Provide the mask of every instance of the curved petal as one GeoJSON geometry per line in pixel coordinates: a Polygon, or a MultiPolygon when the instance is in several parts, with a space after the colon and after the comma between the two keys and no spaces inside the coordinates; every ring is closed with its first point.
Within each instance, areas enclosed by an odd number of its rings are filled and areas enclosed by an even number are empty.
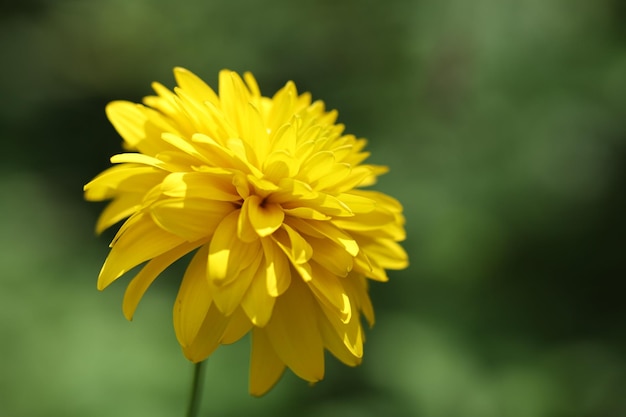
{"type": "Polygon", "coordinates": [[[291,282],[291,271],[289,267],[289,262],[287,258],[280,248],[271,239],[260,239],[265,257],[266,284],[267,292],[274,297],[278,297],[286,291],[291,282]]]}
{"type": "Polygon", "coordinates": [[[313,249],[312,259],[324,268],[336,276],[345,277],[352,270],[354,257],[339,246],[333,242],[326,240],[311,237],[307,240],[313,249]]]}
{"type": "Polygon", "coordinates": [[[231,315],[228,325],[225,330],[220,343],[223,344],[231,344],[236,342],[244,336],[251,330],[253,326],[249,319],[240,307],[231,315]]]}
{"type": "Polygon", "coordinates": [[[98,289],[102,290],[133,267],[173,249],[185,242],[182,238],[171,234],[158,227],[149,217],[140,214],[129,219],[121,228],[112,244],[111,250],[101,270],[98,280],[98,289]]]}
{"type": "Polygon", "coordinates": [[[127,287],[124,295],[123,304],[123,313],[128,320],[132,320],[133,316],[138,304],[146,291],[159,274],[164,271],[167,267],[186,254],[192,251],[202,244],[202,242],[184,243],[183,244],[161,255],[154,258],[144,266],[141,270],[131,281],[127,287]]]}
{"type": "Polygon", "coordinates": [[[344,281],[337,276],[322,268],[316,262],[311,262],[312,272],[312,278],[307,284],[320,303],[325,305],[330,309],[334,311],[336,316],[339,317],[342,322],[346,323],[350,321],[352,316],[352,308],[350,299],[342,284],[344,281]]]}
{"type": "Polygon", "coordinates": [[[173,310],[173,322],[176,335],[179,342],[183,347],[191,345],[195,339],[212,303],[212,295],[206,277],[207,254],[208,250],[206,245],[195,254],[186,270],[180,285],[173,310]]]}
{"type": "Polygon", "coordinates": [[[396,215],[392,213],[380,210],[375,210],[369,213],[357,214],[353,217],[333,220],[333,224],[347,231],[363,232],[370,236],[378,238],[390,238],[397,241],[405,240],[406,235],[403,225],[396,220],[396,215]]]}
{"type": "Polygon", "coordinates": [[[171,173],[164,178],[161,184],[161,189],[164,195],[171,197],[188,198],[199,198],[209,200],[227,201],[234,202],[241,200],[241,199],[232,183],[232,173],[226,170],[218,172],[177,172],[171,173]]]}
{"type": "Polygon", "coordinates": [[[319,319],[320,322],[325,319],[330,326],[329,328],[324,327],[324,341],[329,345],[341,341],[350,354],[358,358],[363,357],[363,335],[359,313],[352,307],[353,311],[350,320],[346,322],[339,317],[334,310],[322,303],[320,306],[324,317],[319,319]],[[335,340],[333,343],[333,332],[329,332],[330,329],[334,330],[334,336],[335,340]]]}
{"type": "Polygon", "coordinates": [[[209,101],[215,105],[219,104],[219,98],[212,88],[210,87],[202,80],[192,72],[182,67],[176,67],[174,70],[175,79],[178,85],[188,93],[197,101],[202,102],[209,101]]]}
{"type": "MultiPolygon", "coordinates": [[[[218,308],[224,315],[229,316],[236,310],[255,276],[263,259],[263,255],[259,244],[256,253],[256,258],[249,266],[239,271],[237,278],[224,285],[213,285],[211,288],[213,294],[214,302],[218,308]]],[[[214,280],[208,283],[213,284],[214,280]]]]}
{"type": "Polygon", "coordinates": [[[273,387],[283,374],[285,367],[283,361],[279,358],[271,344],[267,335],[264,330],[255,328],[252,333],[252,347],[250,364],[249,391],[251,395],[260,396],[264,394],[273,387]]]}
{"type": "Polygon", "coordinates": [[[218,346],[227,327],[230,319],[221,313],[213,303],[211,305],[198,332],[196,337],[191,344],[183,347],[183,352],[188,359],[195,363],[202,361],[208,357],[218,346]]]}
{"type": "Polygon", "coordinates": [[[348,348],[346,344],[342,338],[338,336],[337,332],[326,318],[319,320],[321,332],[325,348],[329,350],[333,355],[343,363],[349,366],[356,366],[360,364],[362,360],[362,349],[360,349],[361,354],[359,355],[353,352],[359,352],[358,345],[362,346],[363,340],[361,327],[359,327],[355,343],[351,344],[352,348],[348,348]]]}
{"type": "Polygon", "coordinates": [[[252,195],[246,199],[242,208],[242,211],[248,215],[250,223],[258,235],[262,237],[270,235],[280,227],[284,218],[284,213],[279,204],[263,204],[263,200],[260,196],[252,195]]]}
{"type": "Polygon", "coordinates": [[[369,259],[381,267],[387,269],[392,269],[396,270],[406,268],[408,264],[408,255],[401,245],[391,239],[376,239],[360,234],[356,234],[359,244],[369,259]]]}
{"type": "Polygon", "coordinates": [[[130,147],[135,148],[141,141],[145,140],[146,134],[144,125],[147,119],[142,111],[143,106],[127,101],[115,101],[110,103],[106,107],[106,113],[110,121],[118,132],[130,147]]]}
{"type": "Polygon", "coordinates": [[[352,273],[348,278],[342,281],[345,289],[352,304],[356,310],[362,312],[366,319],[370,327],[374,325],[375,319],[374,310],[368,293],[369,285],[368,281],[363,275],[352,273]]]}
{"type": "Polygon", "coordinates": [[[99,201],[111,198],[122,193],[130,193],[143,194],[161,181],[167,173],[155,167],[128,163],[111,167],[101,173],[84,186],[85,198],[90,201],[99,201]]]}
{"type": "Polygon", "coordinates": [[[104,230],[135,213],[142,205],[143,195],[139,194],[121,194],[106,206],[98,218],[95,229],[97,234],[101,234],[104,230]]]}
{"type": "Polygon", "coordinates": [[[163,114],[155,110],[142,105],[126,101],[113,101],[106,106],[106,114],[112,124],[125,141],[126,148],[133,150],[136,149],[145,154],[154,156],[160,152],[174,149],[160,139],[163,132],[169,132],[180,135],[181,133],[175,125],[169,122],[163,114]]]}
{"type": "Polygon", "coordinates": [[[313,253],[311,245],[294,229],[285,223],[280,230],[271,237],[285,253],[293,263],[295,265],[305,264],[311,257],[313,253]]]}
{"type": "Polygon", "coordinates": [[[272,346],[281,360],[297,375],[301,378],[311,382],[320,381],[324,375],[324,349],[314,302],[306,287],[300,282],[294,281],[287,292],[277,299],[272,318],[264,328],[272,346]]]}
{"type": "Polygon", "coordinates": [[[237,279],[239,273],[246,268],[256,259],[259,248],[259,242],[255,241],[249,243],[241,241],[237,236],[238,219],[240,214],[240,210],[235,210],[225,217],[217,227],[214,233],[209,246],[207,278],[215,285],[225,285],[237,279]]]}
{"type": "Polygon", "coordinates": [[[257,271],[248,289],[241,302],[243,310],[253,324],[258,327],[264,327],[270,319],[272,314],[276,298],[270,294],[268,290],[267,277],[267,268],[262,265],[257,271]]]}
{"type": "Polygon", "coordinates": [[[165,230],[184,239],[191,241],[207,237],[212,235],[218,225],[230,212],[234,211],[235,207],[232,203],[226,202],[187,198],[171,198],[154,203],[150,207],[150,213],[155,223],[165,230]]]}
{"type": "Polygon", "coordinates": [[[291,218],[286,222],[300,233],[319,238],[327,238],[339,245],[352,256],[356,256],[359,252],[359,245],[355,239],[335,225],[333,220],[332,222],[327,221],[307,220],[299,218],[291,218]]]}
{"type": "Polygon", "coordinates": [[[219,93],[221,105],[225,117],[237,130],[239,134],[243,134],[244,130],[243,125],[245,122],[243,115],[249,101],[249,92],[240,76],[236,72],[225,70],[219,72],[219,93]]]}

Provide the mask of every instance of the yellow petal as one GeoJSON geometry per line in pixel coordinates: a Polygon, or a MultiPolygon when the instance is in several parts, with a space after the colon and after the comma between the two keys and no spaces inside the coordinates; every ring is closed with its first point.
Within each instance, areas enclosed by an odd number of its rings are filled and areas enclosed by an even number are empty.
{"type": "Polygon", "coordinates": [[[205,133],[219,141],[221,145],[225,145],[226,139],[240,136],[237,129],[226,117],[221,104],[217,105],[210,102],[205,102],[204,104],[207,109],[210,116],[209,124],[209,129],[207,129],[205,133]]]}
{"type": "Polygon", "coordinates": [[[270,140],[273,149],[280,150],[284,151],[290,155],[295,156],[296,147],[297,139],[295,127],[291,124],[286,123],[282,125],[277,129],[271,131],[269,140],[270,140]]]}
{"type": "Polygon", "coordinates": [[[266,281],[267,291],[271,296],[276,297],[284,293],[291,283],[291,273],[288,260],[283,251],[275,244],[273,240],[267,239],[260,239],[265,257],[266,281]]]}
{"type": "MultiPolygon", "coordinates": [[[[249,287],[258,270],[260,265],[263,260],[263,255],[261,250],[257,249],[255,260],[247,267],[242,269],[238,272],[237,277],[230,282],[224,285],[216,285],[211,287],[213,295],[214,302],[218,308],[224,315],[229,316],[236,310],[249,287]]],[[[212,284],[213,280],[208,283],[212,284]]]]}
{"type": "Polygon", "coordinates": [[[312,278],[307,284],[320,303],[322,303],[334,311],[336,316],[340,318],[342,322],[346,323],[351,320],[352,312],[352,308],[350,300],[340,278],[321,267],[315,263],[311,263],[312,271],[312,278]]]}
{"type": "Polygon", "coordinates": [[[315,311],[316,306],[308,290],[301,282],[294,281],[290,287],[289,291],[277,299],[272,317],[264,329],[272,345],[278,356],[293,372],[301,378],[311,382],[320,381],[324,375],[324,349],[315,311]]]}
{"type": "Polygon", "coordinates": [[[123,194],[115,198],[112,202],[107,205],[100,215],[96,224],[96,233],[101,234],[104,230],[135,213],[142,206],[143,195],[130,193],[128,194],[123,194]]]}
{"type": "Polygon", "coordinates": [[[159,112],[141,105],[125,101],[113,101],[106,106],[106,112],[107,116],[115,128],[125,141],[126,148],[132,150],[136,149],[142,153],[153,156],[160,152],[171,149],[168,144],[163,142],[160,138],[162,132],[170,132],[176,134],[182,134],[176,126],[171,123],[159,112]]]}
{"type": "Polygon", "coordinates": [[[320,328],[325,347],[338,359],[343,363],[349,366],[356,366],[360,364],[362,360],[362,348],[363,340],[361,327],[360,326],[354,344],[348,342],[348,345],[354,345],[353,348],[349,349],[343,339],[339,337],[336,331],[327,319],[325,318],[319,320],[320,328]],[[361,355],[355,355],[355,352],[359,352],[358,345],[361,345],[361,355]]]}
{"type": "Polygon", "coordinates": [[[347,231],[368,232],[366,233],[377,237],[388,238],[398,241],[403,240],[406,236],[403,225],[397,222],[395,214],[379,210],[375,210],[369,213],[358,214],[350,218],[335,219],[333,223],[339,227],[347,231]]]}
{"type": "Polygon", "coordinates": [[[369,175],[362,179],[358,186],[361,187],[367,187],[373,185],[377,182],[377,177],[388,172],[389,168],[385,166],[367,165],[370,171],[370,175],[369,175]]]}
{"type": "Polygon", "coordinates": [[[222,70],[219,74],[219,93],[221,105],[225,118],[229,121],[231,125],[235,127],[240,135],[244,132],[243,126],[244,120],[242,113],[246,108],[249,101],[249,91],[238,74],[232,71],[222,70]]]}
{"type": "Polygon", "coordinates": [[[258,174],[254,175],[247,175],[247,179],[254,188],[256,194],[262,197],[265,197],[276,191],[280,190],[280,188],[272,182],[265,179],[260,178],[263,174],[259,172],[258,174]]]}
{"type": "Polygon", "coordinates": [[[344,248],[350,255],[355,256],[359,253],[359,246],[354,238],[343,231],[334,225],[335,221],[331,222],[311,220],[306,220],[295,218],[291,218],[288,223],[300,232],[311,236],[327,238],[344,248]]]}
{"type": "Polygon", "coordinates": [[[297,136],[297,144],[295,156],[301,161],[306,161],[310,156],[312,154],[319,149],[318,145],[320,142],[318,138],[321,134],[322,128],[318,126],[310,127],[303,132],[301,131],[304,129],[299,129],[297,136]],[[308,134],[311,136],[307,138],[308,134]]]}
{"type": "MultiPolygon", "coordinates": [[[[149,107],[177,122],[178,125],[182,123],[176,119],[180,112],[180,108],[175,100],[175,94],[159,82],[153,82],[151,84],[152,90],[158,94],[156,96],[152,95],[144,97],[142,101],[144,105],[149,107]]],[[[180,127],[185,130],[183,126],[180,127]]]]}
{"type": "Polygon", "coordinates": [[[275,297],[269,294],[267,282],[267,268],[262,265],[257,271],[248,289],[241,302],[243,310],[251,322],[258,327],[264,327],[269,320],[272,314],[275,301],[275,297]]]}
{"type": "Polygon", "coordinates": [[[202,198],[208,200],[230,201],[235,202],[241,199],[232,183],[232,173],[228,171],[224,170],[216,172],[177,172],[171,173],[164,178],[162,182],[161,187],[163,194],[171,197],[192,198],[202,198]]]}
{"type": "Polygon", "coordinates": [[[232,177],[232,184],[236,189],[239,196],[244,200],[250,196],[250,185],[245,175],[240,172],[236,172],[232,177]]]}
{"type": "Polygon", "coordinates": [[[241,308],[239,308],[230,316],[228,324],[223,334],[220,344],[231,344],[236,342],[248,333],[253,327],[251,322],[241,308]]]}
{"type": "Polygon", "coordinates": [[[174,73],[177,84],[195,99],[200,102],[209,101],[214,104],[219,104],[219,99],[216,93],[203,81],[192,72],[184,68],[176,67],[174,73]]]}
{"type": "Polygon", "coordinates": [[[361,235],[357,235],[360,243],[363,247],[363,249],[370,261],[374,261],[383,268],[388,269],[402,269],[408,267],[408,256],[402,246],[390,239],[374,239],[361,235]]]}
{"type": "Polygon", "coordinates": [[[302,175],[304,175],[305,181],[317,189],[316,182],[320,179],[327,176],[333,176],[334,174],[333,168],[335,164],[335,159],[333,153],[329,151],[321,151],[312,155],[308,160],[303,163],[300,171],[302,175]]]}
{"type": "Polygon", "coordinates": [[[308,207],[329,216],[349,217],[354,215],[348,206],[336,197],[319,191],[312,199],[308,196],[301,198],[293,196],[288,200],[284,200],[283,193],[275,193],[282,198],[280,200],[272,195],[271,201],[280,202],[285,209],[291,209],[301,207],[308,207]]]}
{"type": "Polygon", "coordinates": [[[284,178],[290,178],[296,175],[299,169],[299,164],[298,160],[289,154],[286,150],[279,148],[278,150],[273,152],[265,159],[263,168],[265,177],[277,183],[284,178]]]}
{"type": "Polygon", "coordinates": [[[297,91],[293,82],[289,82],[273,96],[273,104],[268,118],[267,127],[273,131],[278,129],[281,126],[289,122],[294,114],[293,108],[297,97],[297,91]]]}
{"type": "Polygon", "coordinates": [[[251,72],[244,72],[243,77],[252,95],[258,97],[261,95],[259,87],[255,78],[251,72]]]}
{"type": "Polygon", "coordinates": [[[385,270],[377,263],[375,259],[370,259],[366,256],[365,251],[362,250],[356,258],[355,256],[353,271],[360,273],[369,278],[381,282],[387,282],[389,279],[385,270]]]}
{"type": "Polygon", "coordinates": [[[376,207],[376,201],[372,199],[359,195],[351,193],[342,193],[336,197],[349,207],[351,212],[356,213],[368,213],[373,211],[376,207]]]}
{"type": "Polygon", "coordinates": [[[345,250],[334,243],[324,239],[309,238],[308,241],[311,245],[313,249],[313,260],[331,273],[336,276],[345,277],[352,270],[354,257],[345,251],[345,250]]]}
{"type": "Polygon", "coordinates": [[[247,142],[237,137],[238,138],[228,138],[226,141],[226,145],[229,150],[233,152],[233,156],[241,161],[247,165],[256,162],[256,158],[253,155],[253,150],[247,142]]]}
{"type": "Polygon", "coordinates": [[[183,346],[183,352],[188,359],[195,363],[202,361],[208,357],[219,345],[230,319],[221,313],[213,303],[211,305],[196,337],[191,344],[187,346],[183,346]]]}
{"type": "Polygon", "coordinates": [[[195,339],[206,316],[212,303],[212,295],[206,277],[206,266],[208,249],[206,245],[195,254],[186,270],[180,285],[173,310],[173,323],[177,338],[182,347],[186,347],[191,345],[195,339]]]}
{"type": "Polygon", "coordinates": [[[375,317],[373,307],[368,292],[368,281],[362,275],[353,273],[348,279],[342,281],[345,289],[352,304],[356,311],[361,311],[367,320],[370,327],[374,325],[375,317]]]}
{"type": "Polygon", "coordinates": [[[288,216],[298,217],[306,219],[319,220],[329,220],[331,217],[317,211],[308,207],[297,207],[292,209],[283,209],[283,212],[288,216]]]}
{"type": "Polygon", "coordinates": [[[379,207],[390,212],[397,213],[402,212],[403,208],[399,201],[392,197],[380,192],[371,190],[351,190],[350,194],[361,196],[370,199],[375,200],[377,207],[379,207]]]}
{"type": "Polygon", "coordinates": [[[273,387],[283,374],[285,367],[283,361],[279,358],[271,344],[264,330],[255,328],[252,334],[252,347],[250,364],[249,391],[251,395],[258,396],[263,395],[273,387]]]}
{"type": "Polygon", "coordinates": [[[102,290],[126,272],[139,264],[162,254],[184,243],[183,239],[165,231],[159,227],[150,219],[144,215],[140,215],[127,221],[127,227],[123,226],[112,244],[111,250],[101,270],[98,280],[98,289],[102,290]]]}
{"type": "Polygon", "coordinates": [[[356,166],[352,165],[350,172],[347,176],[340,180],[338,180],[328,189],[338,193],[353,191],[354,187],[362,186],[363,181],[372,176],[372,172],[369,166],[363,165],[356,166]]]}
{"type": "Polygon", "coordinates": [[[245,113],[242,122],[242,138],[246,139],[253,151],[255,158],[248,158],[252,161],[256,162],[265,160],[268,154],[270,144],[267,130],[265,124],[258,108],[253,103],[248,103],[245,107],[240,110],[245,113]]]}
{"type": "Polygon", "coordinates": [[[246,198],[241,208],[240,213],[238,218],[237,229],[237,237],[241,240],[245,242],[252,242],[259,239],[259,236],[250,221],[250,216],[249,212],[250,208],[250,198],[246,198]]]}
{"type": "MultiPolygon", "coordinates": [[[[194,117],[189,115],[180,97],[176,92],[181,89],[176,87],[174,93],[158,82],[152,82],[152,88],[158,95],[157,97],[151,96],[145,97],[143,101],[146,105],[151,107],[163,114],[166,118],[174,121],[176,125],[180,130],[180,135],[187,136],[192,134],[196,131],[193,121],[194,117]]],[[[165,131],[174,132],[166,129],[165,131]]]]}
{"type": "Polygon", "coordinates": [[[351,170],[351,166],[346,163],[333,163],[327,167],[327,171],[321,174],[316,180],[311,182],[311,184],[315,189],[322,190],[331,189],[341,182],[350,174],[351,170]]]}
{"type": "Polygon", "coordinates": [[[109,159],[113,163],[125,163],[140,164],[150,166],[171,172],[183,170],[185,167],[177,164],[141,153],[124,153],[120,154],[116,154],[109,159]]]}
{"type": "Polygon", "coordinates": [[[220,167],[224,169],[234,169],[248,173],[253,173],[258,176],[262,175],[261,171],[248,161],[246,155],[245,144],[239,139],[230,139],[221,142],[226,142],[225,144],[221,143],[210,137],[201,133],[197,133],[192,135],[192,142],[200,144],[204,158],[208,161],[212,167],[220,167]],[[236,149],[239,153],[235,153],[231,148],[236,149]]]}
{"type": "MultiPolygon", "coordinates": [[[[319,305],[327,322],[334,331],[334,337],[343,343],[346,349],[355,357],[360,358],[363,356],[363,336],[359,313],[352,307],[351,319],[347,321],[342,320],[336,313],[334,309],[323,303],[319,305]]],[[[324,334],[326,343],[331,340],[333,336],[332,332],[327,332],[324,334]]],[[[319,321],[322,322],[323,318],[319,318],[319,321]]],[[[320,328],[324,327],[320,324],[320,328]]]]}
{"type": "Polygon", "coordinates": [[[189,119],[190,129],[185,137],[193,137],[194,133],[201,132],[211,137],[228,137],[227,130],[224,125],[224,123],[220,123],[220,118],[223,118],[221,112],[216,106],[216,104],[209,101],[199,101],[195,98],[194,94],[189,91],[182,88],[175,88],[175,92],[177,96],[177,103],[180,107],[179,113],[182,112],[185,117],[189,119]]]}
{"type": "Polygon", "coordinates": [[[311,257],[312,253],[312,249],[308,242],[296,231],[285,223],[282,228],[276,231],[271,237],[279,248],[280,247],[287,257],[291,262],[292,266],[305,281],[311,280],[311,269],[308,261],[311,257]]]}
{"type": "Polygon", "coordinates": [[[131,281],[127,287],[124,295],[123,304],[123,310],[124,316],[131,321],[138,304],[146,291],[159,274],[163,272],[167,267],[186,254],[190,252],[201,244],[194,241],[194,243],[186,243],[163,254],[154,258],[144,266],[141,270],[131,281]]]}
{"type": "MultiPolygon", "coordinates": [[[[301,206],[300,202],[303,200],[314,200],[319,197],[319,193],[314,190],[307,184],[301,181],[290,178],[283,178],[278,183],[278,190],[274,191],[268,198],[268,201],[273,203],[286,204],[292,203],[294,205],[289,207],[283,205],[283,208],[295,208],[301,206]]],[[[307,204],[314,204],[310,202],[307,204]]]]}
{"type": "Polygon", "coordinates": [[[92,201],[98,201],[108,199],[122,193],[134,193],[143,194],[161,181],[165,177],[166,173],[159,169],[152,167],[133,164],[121,164],[123,165],[114,166],[104,171],[84,186],[85,195],[85,199],[92,201]]]}
{"type": "Polygon", "coordinates": [[[368,246],[365,252],[370,259],[374,258],[380,266],[386,269],[405,269],[409,264],[408,256],[402,247],[397,243],[389,239],[380,239],[377,243],[379,244],[368,246]]]}
{"type": "Polygon", "coordinates": [[[202,146],[204,156],[209,161],[211,167],[220,167],[224,169],[231,167],[234,161],[234,155],[235,154],[214,138],[202,133],[196,133],[192,135],[192,142],[193,142],[202,146]]]}
{"type": "Polygon", "coordinates": [[[145,125],[147,118],[142,110],[143,106],[133,103],[125,101],[114,101],[106,106],[106,112],[110,121],[118,132],[130,147],[135,148],[140,142],[145,140],[146,136],[145,125]]]}
{"type": "Polygon", "coordinates": [[[155,223],[165,230],[184,239],[191,241],[212,235],[219,223],[231,212],[235,210],[235,206],[231,203],[227,202],[187,198],[173,198],[160,201],[155,203],[150,206],[150,213],[155,223]]]}
{"type": "Polygon", "coordinates": [[[207,276],[213,285],[225,285],[237,278],[238,274],[252,263],[256,258],[260,247],[258,242],[243,242],[237,236],[237,230],[238,218],[240,214],[240,210],[235,210],[225,217],[217,227],[214,233],[209,247],[207,276]]]}
{"type": "Polygon", "coordinates": [[[284,218],[284,213],[280,205],[271,203],[263,204],[263,201],[261,197],[255,195],[251,195],[245,200],[242,208],[242,212],[248,215],[250,223],[258,235],[262,237],[270,235],[280,227],[284,218]]]}
{"type": "Polygon", "coordinates": [[[212,280],[224,281],[229,275],[229,261],[231,257],[232,248],[237,241],[236,226],[237,219],[234,215],[239,216],[239,210],[231,214],[222,220],[215,232],[210,245],[208,257],[209,261],[209,279],[212,280]]]}
{"type": "Polygon", "coordinates": [[[295,265],[306,263],[311,257],[313,252],[309,243],[294,229],[285,223],[281,229],[271,236],[277,244],[284,252],[292,262],[295,265]]]}
{"type": "Polygon", "coordinates": [[[319,239],[325,239],[326,236],[315,229],[308,221],[303,218],[295,217],[286,217],[285,222],[288,225],[299,232],[301,234],[306,236],[307,240],[311,237],[319,239]]]}
{"type": "Polygon", "coordinates": [[[169,132],[165,132],[161,134],[161,138],[164,142],[168,143],[179,150],[188,155],[191,156],[197,160],[197,162],[210,163],[210,162],[200,150],[196,146],[194,143],[187,140],[177,135],[173,134],[169,132]]]}

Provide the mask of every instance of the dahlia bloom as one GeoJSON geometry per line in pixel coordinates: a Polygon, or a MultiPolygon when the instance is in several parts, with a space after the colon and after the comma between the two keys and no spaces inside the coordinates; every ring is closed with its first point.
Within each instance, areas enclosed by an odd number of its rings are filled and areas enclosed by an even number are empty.
{"type": "Polygon", "coordinates": [[[375,317],[368,293],[368,280],[387,281],[386,269],[399,269],[407,267],[407,254],[397,242],[405,239],[403,209],[395,199],[376,191],[359,189],[372,184],[387,168],[363,163],[369,154],[363,151],[366,141],[344,133],[344,126],[336,123],[337,111],[326,111],[322,101],[312,102],[310,93],[299,94],[290,81],[272,97],[263,97],[253,76],[224,70],[219,73],[219,95],[190,71],[177,67],[174,72],[178,86],[172,92],[159,83],[152,84],[157,95],[144,98],[143,105],[124,101],[111,102],[106,109],[107,116],[122,137],[127,151],[110,158],[115,165],[101,173],[84,187],[87,201],[112,200],[102,213],[96,225],[97,233],[125,219],[110,245],[111,249],[97,280],[100,291],[136,266],[143,266],[128,285],[123,302],[123,313],[130,321],[143,294],[159,274],[178,259],[193,251],[173,306],[174,331],[186,357],[193,362],[203,361],[221,344],[231,344],[251,332],[250,394],[263,395],[278,381],[286,366],[302,379],[315,383],[324,377],[324,350],[328,350],[344,364],[355,366],[361,362],[363,350],[362,314],[371,326],[375,317]]]}

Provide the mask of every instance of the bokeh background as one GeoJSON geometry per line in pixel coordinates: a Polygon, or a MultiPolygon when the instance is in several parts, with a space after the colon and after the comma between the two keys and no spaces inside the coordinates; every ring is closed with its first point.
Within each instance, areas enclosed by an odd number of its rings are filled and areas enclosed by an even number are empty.
{"type": "Polygon", "coordinates": [[[160,278],[145,297],[132,324],[121,315],[121,299],[128,276],[100,294],[94,286],[111,234],[96,238],[93,229],[101,205],[82,202],[82,185],[109,165],[108,157],[120,151],[121,141],[104,116],[104,104],[113,99],[141,100],[155,79],[173,87],[172,67],[185,66],[215,86],[219,69],[253,70],[265,94],[271,95],[289,79],[338,110],[348,132],[368,138],[372,162],[392,167],[376,187],[402,200],[406,210],[410,269],[391,273],[391,282],[371,286],[378,322],[368,335],[364,365],[352,370],[329,357],[326,380],[312,387],[287,372],[276,388],[260,400],[247,395],[248,340],[219,350],[208,361],[202,409],[206,416],[242,416],[593,417],[626,416],[626,306],[624,302],[626,178],[626,3],[620,0],[270,0],[262,1],[140,0],[25,0],[0,2],[0,312],[0,415],[10,417],[180,416],[185,411],[192,369],[180,352],[171,325],[171,309],[182,266],[160,278]]]}

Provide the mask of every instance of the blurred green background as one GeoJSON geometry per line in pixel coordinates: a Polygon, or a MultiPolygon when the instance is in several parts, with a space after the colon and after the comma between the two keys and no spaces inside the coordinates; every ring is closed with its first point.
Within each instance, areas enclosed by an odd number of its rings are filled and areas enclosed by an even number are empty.
{"type": "Polygon", "coordinates": [[[624,236],[626,232],[626,4],[621,0],[348,0],[184,1],[146,0],[25,0],[0,2],[0,137],[2,141],[0,176],[0,415],[9,417],[56,416],[181,416],[185,410],[192,368],[181,355],[171,325],[171,308],[183,265],[156,282],[142,302],[133,323],[125,322],[120,305],[128,276],[100,294],[94,286],[111,234],[95,238],[93,228],[101,205],[82,202],[82,185],[109,165],[108,158],[119,151],[121,141],[104,116],[104,104],[113,99],[141,100],[154,79],[173,86],[172,67],[185,66],[215,86],[219,69],[251,70],[268,96],[290,79],[338,111],[349,132],[370,139],[371,161],[392,167],[377,187],[402,200],[406,210],[410,269],[392,274],[391,282],[371,286],[378,322],[368,334],[364,364],[348,369],[329,356],[326,380],[311,388],[288,372],[275,389],[259,400],[247,395],[248,340],[219,350],[208,362],[203,410],[207,416],[230,416],[605,417],[626,416],[626,329],[624,236]]]}

